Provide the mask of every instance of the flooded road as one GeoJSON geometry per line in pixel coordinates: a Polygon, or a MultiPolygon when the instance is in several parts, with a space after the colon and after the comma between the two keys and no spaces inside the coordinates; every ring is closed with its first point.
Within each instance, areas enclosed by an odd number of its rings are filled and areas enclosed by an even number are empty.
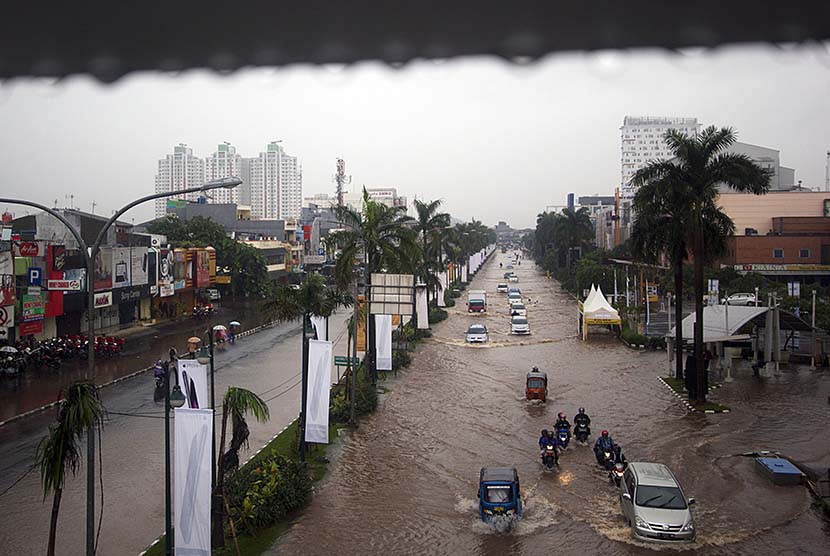
{"type": "MultiPolygon", "coordinates": [[[[154,379],[152,373],[144,373],[102,389],[102,398],[109,415],[102,432],[104,503],[104,514],[98,554],[108,556],[136,556],[164,530],[164,403],[153,401],[154,379]]],[[[288,322],[240,339],[216,356],[216,398],[219,405],[228,386],[244,387],[257,393],[268,403],[271,419],[262,424],[250,419],[250,446],[241,457],[246,459],[296,418],[300,405],[301,334],[298,322],[288,322]]],[[[55,409],[50,409],[0,427],[0,555],[31,556],[44,554],[47,545],[52,496],[44,501],[38,472],[27,473],[33,461],[37,445],[55,418],[55,409]]],[[[80,449],[84,455],[76,476],[68,475],[62,499],[57,533],[57,555],[74,556],[84,553],[85,531],[86,445],[80,449]]],[[[344,320],[350,315],[337,315],[331,318],[330,331],[338,355],[347,353],[344,320]]],[[[96,499],[96,516],[100,508],[100,499],[96,499]]],[[[217,418],[217,437],[222,421],[217,418]]]]}
{"type": "MultiPolygon", "coordinates": [[[[181,317],[173,322],[164,322],[154,326],[137,326],[113,335],[126,338],[123,354],[113,357],[96,357],[96,383],[104,384],[151,365],[160,357],[165,358],[170,345],[180,350],[185,350],[187,337],[196,336],[204,337],[205,330],[216,324],[228,324],[232,319],[241,321],[241,330],[248,330],[264,323],[265,316],[256,303],[235,302],[228,300],[217,304],[217,313],[209,320],[200,320],[190,317],[181,317]]],[[[29,369],[16,377],[0,376],[0,422],[53,402],[58,398],[62,390],[74,382],[86,376],[87,362],[79,358],[63,360],[60,369],[29,369]]]]}
{"type": "Polygon", "coordinates": [[[754,470],[754,461],[734,454],[757,449],[776,449],[800,461],[830,463],[828,438],[830,378],[827,372],[787,371],[780,377],[757,383],[747,371],[716,392],[716,399],[732,407],[731,415],[688,414],[656,377],[666,373],[666,353],[633,352],[609,336],[595,335],[586,344],[576,337],[577,313],[573,298],[536,272],[528,259],[515,269],[528,304],[531,337],[510,336],[505,294],[494,293],[508,255],[496,254],[475,278],[471,288],[488,290],[489,313],[485,316],[467,316],[462,303],[450,309],[450,318],[433,327],[434,337],[419,348],[411,367],[392,383],[381,411],[369,418],[345,443],[330,477],[316,491],[311,505],[269,553],[285,555],[442,554],[503,555],[688,553],[714,555],[830,554],[830,527],[803,487],[775,487],[754,470]],[[621,516],[617,493],[596,465],[590,448],[573,444],[562,457],[559,474],[544,473],[538,460],[537,439],[542,428],[551,428],[557,412],[565,411],[571,420],[580,406],[585,406],[592,419],[592,432],[608,429],[631,461],[655,461],[670,465],[688,495],[696,498],[695,515],[698,540],[690,545],[653,545],[632,540],[621,516]],[[480,466],[516,466],[523,488],[524,518],[511,533],[497,534],[479,520],[476,493],[480,466]],[[528,404],[523,397],[525,374],[534,364],[549,374],[549,398],[545,405],[528,404]],[[492,342],[486,346],[465,346],[462,334],[472,322],[485,322],[492,342]]]}

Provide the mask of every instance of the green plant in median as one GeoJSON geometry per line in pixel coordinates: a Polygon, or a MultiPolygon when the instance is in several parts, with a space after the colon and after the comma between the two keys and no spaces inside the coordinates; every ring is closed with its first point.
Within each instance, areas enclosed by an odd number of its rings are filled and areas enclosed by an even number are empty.
{"type": "Polygon", "coordinates": [[[244,416],[249,413],[259,422],[266,422],[269,418],[269,410],[267,404],[256,394],[244,388],[230,387],[225,394],[222,405],[222,421],[217,469],[217,481],[214,494],[212,508],[212,544],[215,548],[224,546],[224,488],[226,475],[230,472],[235,472],[239,466],[239,451],[243,446],[247,446],[249,434],[249,428],[244,416]],[[230,415],[232,425],[232,436],[228,451],[224,453],[228,419],[230,415]]]}
{"type": "Polygon", "coordinates": [[[81,460],[80,444],[84,435],[93,427],[102,428],[105,415],[105,410],[101,402],[97,387],[92,382],[80,381],[74,383],[66,390],[64,399],[58,405],[57,423],[50,425],[48,435],[42,439],[37,448],[34,465],[40,470],[44,499],[51,491],[53,499],[47,552],[47,556],[54,556],[58,517],[67,470],[74,475],[81,460]]]}

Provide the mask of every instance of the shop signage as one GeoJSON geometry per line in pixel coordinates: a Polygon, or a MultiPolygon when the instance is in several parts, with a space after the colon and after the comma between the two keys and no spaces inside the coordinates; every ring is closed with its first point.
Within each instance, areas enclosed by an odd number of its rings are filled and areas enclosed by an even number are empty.
{"type": "Polygon", "coordinates": [[[305,255],[303,261],[305,265],[314,264],[318,265],[323,264],[327,261],[325,255],[305,255]]]}
{"type": "Polygon", "coordinates": [[[119,304],[138,300],[142,298],[149,297],[149,286],[145,285],[143,286],[136,286],[120,289],[115,292],[115,300],[117,304],[119,304]]]}
{"type": "Polygon", "coordinates": [[[72,280],[63,279],[59,280],[47,280],[47,289],[54,291],[81,291],[81,281],[74,279],[72,280]]]}
{"type": "Polygon", "coordinates": [[[10,274],[2,274],[0,277],[0,306],[12,305],[14,303],[15,295],[15,283],[14,276],[10,274]]]}
{"type": "Polygon", "coordinates": [[[14,305],[9,305],[11,306],[0,307],[0,327],[14,327],[14,305]]]}
{"type": "Polygon", "coordinates": [[[216,284],[230,284],[231,282],[231,276],[229,275],[217,275],[214,280],[215,285],[216,284]]]}
{"type": "Polygon", "coordinates": [[[106,292],[99,292],[95,294],[94,299],[94,307],[95,309],[107,307],[112,305],[112,291],[108,291],[106,292]]]}
{"type": "Polygon", "coordinates": [[[44,247],[43,242],[19,242],[14,245],[14,255],[18,257],[38,257],[44,255],[44,247]]]}
{"type": "Polygon", "coordinates": [[[186,286],[186,280],[182,279],[183,280],[176,280],[174,283],[174,289],[177,290],[184,289],[186,286]]]}
{"type": "Polygon", "coordinates": [[[733,266],[734,270],[741,272],[803,272],[807,271],[824,272],[830,271],[830,265],[810,264],[737,264],[733,266]]]}
{"type": "Polygon", "coordinates": [[[18,330],[20,336],[39,334],[43,332],[43,321],[37,321],[33,322],[25,322],[19,325],[18,330]]]}
{"type": "Polygon", "coordinates": [[[52,246],[52,271],[59,272],[64,270],[66,263],[66,250],[65,246],[52,246]]]}
{"type": "Polygon", "coordinates": [[[22,321],[25,322],[40,320],[44,319],[45,311],[45,305],[41,295],[32,295],[24,294],[22,297],[22,321]]]}
{"type": "Polygon", "coordinates": [[[167,284],[163,284],[159,286],[159,297],[167,297],[175,295],[175,288],[171,285],[167,284]]]}
{"type": "Polygon", "coordinates": [[[205,250],[200,250],[196,252],[196,270],[195,274],[196,280],[195,286],[199,288],[206,287],[210,284],[210,260],[209,253],[205,250]]]}

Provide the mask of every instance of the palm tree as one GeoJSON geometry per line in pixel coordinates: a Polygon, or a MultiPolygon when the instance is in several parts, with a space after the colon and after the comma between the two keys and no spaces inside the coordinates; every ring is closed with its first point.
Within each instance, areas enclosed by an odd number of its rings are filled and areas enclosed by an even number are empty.
{"type": "MultiPolygon", "coordinates": [[[[428,268],[429,264],[429,259],[436,255],[435,249],[430,250],[427,245],[432,241],[438,248],[437,258],[432,259],[437,260],[439,268],[442,264],[440,250],[441,232],[450,225],[450,215],[442,212],[437,212],[443,202],[439,199],[428,202],[423,202],[417,199],[413,202],[417,213],[415,221],[415,230],[422,238],[423,273],[425,277],[432,269],[428,268]]],[[[429,288],[427,288],[427,301],[429,305],[429,288]]]]}
{"type": "Polygon", "coordinates": [[[583,248],[590,244],[595,235],[593,225],[590,220],[590,213],[587,208],[583,207],[576,210],[568,208],[563,209],[561,215],[556,221],[554,229],[554,236],[558,241],[560,253],[565,249],[566,266],[567,270],[571,268],[571,253],[573,249],[583,248]]]}
{"type": "MultiPolygon", "coordinates": [[[[723,214],[717,203],[719,185],[741,192],[764,194],[769,188],[770,174],[745,155],[727,152],[736,140],[736,133],[730,128],[718,129],[711,125],[694,137],[675,130],[669,130],[665,135],[665,141],[675,158],[665,161],[652,161],[635,174],[631,184],[636,186],[655,181],[672,184],[674,191],[671,202],[687,216],[688,227],[692,233],[692,251],[694,262],[694,280],[696,317],[694,333],[694,354],[696,365],[695,384],[689,393],[691,398],[702,402],[706,401],[707,385],[703,356],[703,268],[707,259],[706,240],[718,239],[705,237],[704,217],[723,214]]],[[[724,224],[728,224],[728,215],[717,216],[716,228],[724,229],[724,224]]]]}
{"type": "Polygon", "coordinates": [[[300,460],[305,461],[305,410],[307,395],[308,369],[308,338],[306,334],[306,326],[311,316],[330,317],[338,307],[350,307],[354,301],[353,297],[344,291],[327,288],[324,276],[315,273],[307,276],[300,288],[295,290],[285,286],[276,289],[272,297],[263,304],[263,311],[274,320],[284,322],[302,319],[302,401],[299,430],[300,434],[300,460]]]}
{"type": "MultiPolygon", "coordinates": [[[[345,229],[331,234],[341,249],[335,268],[336,281],[341,289],[346,289],[353,279],[354,261],[363,253],[366,286],[371,288],[371,274],[402,266],[402,260],[411,267],[415,264],[413,257],[419,250],[417,235],[413,228],[415,221],[407,216],[405,207],[390,207],[372,200],[364,188],[363,206],[360,212],[346,206],[335,207],[335,213],[345,229]]],[[[375,380],[374,367],[374,320],[369,319],[368,355],[367,359],[373,381],[375,380]]]]}
{"type": "Polygon", "coordinates": [[[217,469],[217,480],[212,507],[212,543],[214,547],[224,547],[224,513],[223,509],[224,495],[224,483],[225,475],[230,471],[235,471],[239,465],[239,450],[248,443],[249,429],[244,416],[250,412],[258,422],[263,423],[269,419],[269,409],[265,401],[256,394],[244,388],[230,387],[225,394],[222,405],[222,422],[217,469]],[[228,418],[230,415],[232,424],[232,435],[228,452],[224,451],[228,418]]]}
{"type": "MultiPolygon", "coordinates": [[[[638,260],[655,264],[664,253],[668,258],[673,268],[675,287],[675,320],[676,325],[675,378],[683,380],[683,339],[681,322],[683,318],[683,268],[693,241],[689,211],[683,210],[682,194],[684,186],[665,179],[655,179],[639,185],[633,203],[635,217],[632,228],[631,247],[634,255],[638,260]]],[[[722,212],[708,207],[703,217],[706,263],[724,254],[726,248],[726,238],[734,234],[734,223],[722,212]]]]}
{"type": "Polygon", "coordinates": [[[79,443],[87,431],[95,427],[102,428],[105,415],[105,411],[94,383],[87,381],[79,381],[71,385],[67,390],[64,398],[59,404],[57,422],[50,426],[48,435],[41,440],[36,451],[35,466],[39,467],[44,498],[52,491],[53,500],[47,556],[54,556],[57,524],[63,488],[64,488],[67,470],[75,474],[81,458],[79,443]]]}

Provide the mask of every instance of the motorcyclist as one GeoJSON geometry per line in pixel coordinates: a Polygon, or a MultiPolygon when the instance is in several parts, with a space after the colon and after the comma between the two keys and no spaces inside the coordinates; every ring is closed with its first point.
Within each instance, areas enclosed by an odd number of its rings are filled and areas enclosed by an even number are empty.
{"type": "Polygon", "coordinates": [[[554,425],[554,429],[558,431],[561,428],[567,428],[569,432],[571,426],[564,412],[559,412],[557,420],[554,425]]]}
{"type": "Polygon", "coordinates": [[[613,464],[621,464],[626,467],[627,461],[619,445],[614,445],[612,452],[613,464]]]}
{"type": "Polygon", "coordinates": [[[540,455],[544,461],[544,457],[548,445],[554,446],[555,460],[557,466],[560,447],[558,440],[552,430],[542,429],[542,435],[539,440],[540,451],[541,451],[540,455]]]}
{"type": "Polygon", "coordinates": [[[615,444],[612,438],[609,434],[607,430],[603,430],[600,436],[595,443],[594,450],[597,461],[601,464],[603,461],[602,457],[604,452],[612,452],[615,444]]]}
{"type": "Polygon", "coordinates": [[[574,425],[576,426],[581,425],[590,426],[591,420],[586,412],[584,407],[580,407],[577,414],[574,418],[574,425]]]}

